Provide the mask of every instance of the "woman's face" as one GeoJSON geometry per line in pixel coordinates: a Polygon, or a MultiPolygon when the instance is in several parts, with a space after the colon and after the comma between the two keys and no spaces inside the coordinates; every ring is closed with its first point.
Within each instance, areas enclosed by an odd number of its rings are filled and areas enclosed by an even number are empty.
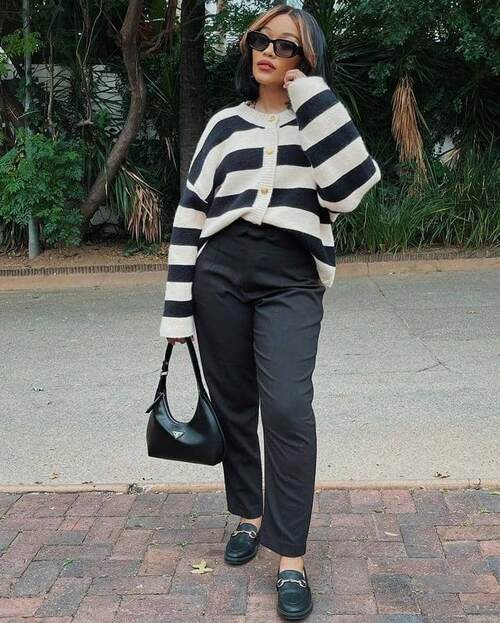
{"type": "MultiPolygon", "coordinates": [[[[273,44],[270,42],[267,48],[261,52],[252,48],[252,72],[255,79],[259,84],[270,85],[283,86],[284,78],[287,71],[298,67],[302,60],[302,56],[298,54],[290,58],[285,58],[277,56],[274,51],[273,44]],[[267,66],[259,66],[258,63],[264,61],[269,61],[275,68],[270,68],[267,66]]],[[[302,45],[300,38],[299,32],[295,23],[288,15],[283,14],[274,17],[264,26],[257,30],[267,35],[271,39],[286,39],[302,45]]]]}

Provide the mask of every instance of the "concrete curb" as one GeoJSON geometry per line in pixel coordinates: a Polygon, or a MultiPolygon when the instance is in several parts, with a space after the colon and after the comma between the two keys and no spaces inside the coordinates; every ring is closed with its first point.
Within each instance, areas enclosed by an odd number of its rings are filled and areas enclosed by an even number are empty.
{"type": "MultiPolygon", "coordinates": [[[[496,258],[500,257],[500,246],[498,247],[488,247],[477,249],[459,249],[453,248],[449,250],[444,249],[398,252],[394,253],[386,252],[341,255],[337,256],[337,266],[345,264],[370,264],[383,262],[455,260],[464,259],[477,259],[496,258]]],[[[167,267],[167,260],[163,262],[154,261],[148,262],[95,265],[84,265],[45,267],[0,267],[0,278],[7,277],[42,276],[73,274],[118,273],[150,272],[165,271],[167,267]]]]}
{"type": "MultiPolygon", "coordinates": [[[[221,491],[225,490],[224,483],[219,481],[210,483],[152,483],[148,484],[136,483],[117,483],[103,484],[93,483],[38,485],[22,484],[0,485],[0,493],[79,493],[96,491],[111,492],[122,494],[147,493],[197,493],[221,491]]],[[[500,479],[469,478],[471,479],[421,479],[381,480],[353,480],[321,481],[316,483],[315,490],[320,491],[342,489],[362,490],[371,489],[422,489],[445,490],[470,489],[500,489],[500,479]]]]}
{"type": "MultiPolygon", "coordinates": [[[[2,276],[0,270],[0,291],[45,290],[55,290],[65,288],[94,287],[129,287],[135,285],[163,285],[165,278],[165,266],[160,270],[129,270],[125,272],[116,271],[98,272],[97,270],[86,273],[41,274],[20,276],[2,276]]],[[[481,258],[429,259],[421,258],[414,260],[392,260],[356,262],[343,262],[337,265],[336,279],[341,279],[392,274],[409,274],[437,272],[500,270],[500,257],[484,257],[481,258]]]]}

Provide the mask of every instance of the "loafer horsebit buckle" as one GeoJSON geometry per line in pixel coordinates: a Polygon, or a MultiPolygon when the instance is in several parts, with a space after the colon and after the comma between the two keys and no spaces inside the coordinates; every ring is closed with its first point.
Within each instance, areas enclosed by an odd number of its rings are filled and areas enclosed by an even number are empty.
{"type": "Polygon", "coordinates": [[[257,533],[255,530],[236,530],[232,532],[232,536],[234,536],[238,534],[239,533],[246,533],[250,535],[250,538],[256,539],[257,533]]]}
{"type": "Polygon", "coordinates": [[[305,588],[307,584],[305,579],[298,579],[289,578],[285,579],[283,578],[279,578],[277,582],[277,586],[280,587],[286,582],[294,582],[305,588]]]}

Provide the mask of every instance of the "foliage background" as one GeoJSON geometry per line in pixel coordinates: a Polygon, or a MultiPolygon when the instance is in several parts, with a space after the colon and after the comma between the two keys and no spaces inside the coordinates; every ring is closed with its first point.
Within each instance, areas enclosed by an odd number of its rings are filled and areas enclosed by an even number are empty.
{"type": "MultiPolygon", "coordinates": [[[[500,211],[498,199],[498,96],[500,61],[500,16],[496,0],[347,0],[335,8],[330,0],[306,0],[303,7],[316,17],[327,37],[333,74],[333,88],[350,111],[374,158],[380,163],[383,178],[352,214],[342,215],[333,226],[340,253],[367,251],[394,251],[435,244],[472,246],[500,244],[500,211]],[[396,105],[396,94],[403,79],[408,79],[415,103],[416,129],[422,138],[423,175],[415,163],[402,157],[400,143],[395,139],[396,105]],[[452,167],[442,165],[434,151],[448,136],[454,143],[452,167]]],[[[33,63],[47,63],[51,53],[55,66],[63,67],[67,82],[59,75],[53,88],[60,90],[48,119],[49,95],[46,83],[34,81],[31,125],[35,133],[67,145],[70,154],[78,143],[82,166],[81,178],[72,180],[85,196],[123,124],[128,108],[128,85],[120,51],[118,34],[127,6],[126,0],[79,0],[73,4],[57,0],[33,1],[33,63]],[[116,77],[116,83],[108,87],[91,68],[97,66],[116,77]]],[[[155,189],[160,203],[164,238],[168,240],[171,224],[179,196],[179,137],[180,31],[177,23],[169,46],[152,46],[161,34],[166,5],[163,0],[146,1],[140,35],[143,48],[142,65],[148,94],[147,107],[140,132],[107,198],[109,207],[119,216],[123,235],[127,236],[126,223],[131,213],[136,182],[155,189]]],[[[205,45],[204,58],[209,78],[206,84],[192,85],[206,96],[206,119],[219,108],[239,102],[232,83],[239,56],[237,42],[255,15],[276,3],[262,0],[250,4],[241,0],[227,0],[219,14],[206,14],[204,29],[205,45]],[[221,52],[221,38],[229,43],[221,52]]],[[[22,67],[18,2],[7,2],[1,17],[1,45],[18,67],[22,67]]],[[[25,228],[14,226],[5,203],[0,215],[0,242],[15,244],[25,241],[25,228]]],[[[3,135],[0,155],[10,153],[20,133],[16,127],[3,135]]],[[[12,90],[20,103],[23,98],[23,78],[1,82],[12,90]]],[[[75,198],[68,183],[65,209],[71,222],[75,198]]]]}

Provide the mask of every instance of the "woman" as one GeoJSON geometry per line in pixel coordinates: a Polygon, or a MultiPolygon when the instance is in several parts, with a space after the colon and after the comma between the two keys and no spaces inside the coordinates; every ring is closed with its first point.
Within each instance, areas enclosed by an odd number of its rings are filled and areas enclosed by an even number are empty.
{"type": "Polygon", "coordinates": [[[340,213],[352,211],[367,191],[380,179],[380,171],[344,107],[324,79],[327,63],[325,38],[315,19],[308,12],[279,4],[256,19],[240,41],[241,56],[235,88],[245,101],[218,111],[209,120],[199,140],[173,224],[164,310],[160,332],[170,343],[181,342],[196,333],[206,383],[227,440],[228,451],[223,463],[228,511],[241,517],[226,546],[225,561],[231,564],[242,564],[254,557],[260,543],[281,555],[276,582],[279,614],[292,620],[306,617],[312,609],[312,598],[303,558],[310,523],[314,493],[317,448],[312,383],[326,287],[332,286],[335,272],[335,248],[331,225],[340,213]],[[259,402],[265,443],[265,496],[263,501],[261,459],[257,430],[259,402]]]}

